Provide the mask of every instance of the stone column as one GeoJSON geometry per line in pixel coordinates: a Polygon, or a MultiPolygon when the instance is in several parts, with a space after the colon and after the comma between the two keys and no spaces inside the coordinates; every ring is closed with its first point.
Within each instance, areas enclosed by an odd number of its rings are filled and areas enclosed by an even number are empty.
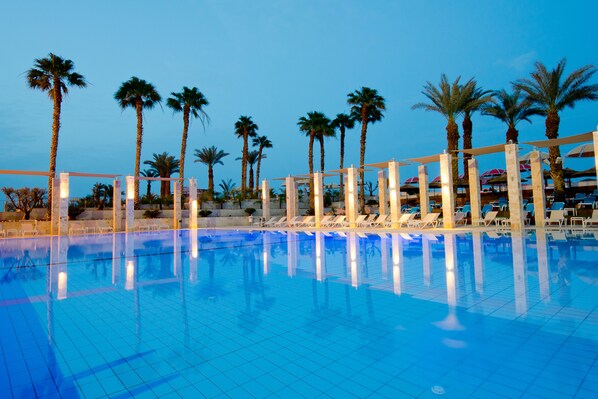
{"type": "Polygon", "coordinates": [[[287,222],[290,222],[296,215],[297,217],[296,200],[297,198],[294,178],[290,176],[285,179],[286,185],[286,212],[287,222]]]}
{"type": "Polygon", "coordinates": [[[55,177],[52,180],[52,202],[51,207],[52,211],[51,216],[51,235],[59,235],[60,211],[60,179],[55,177]]]}
{"type": "Polygon", "coordinates": [[[397,162],[393,161],[389,161],[388,165],[389,175],[390,218],[392,228],[399,228],[398,223],[401,216],[400,182],[399,170],[399,166],[397,162]]]}
{"type": "Polygon", "coordinates": [[[345,199],[346,201],[346,211],[347,219],[351,228],[355,228],[357,224],[355,224],[357,217],[359,204],[358,200],[357,169],[352,166],[347,169],[347,195],[345,199]]]}
{"type": "Polygon", "coordinates": [[[385,170],[382,169],[378,171],[378,177],[379,209],[379,215],[387,214],[387,179],[385,170]]]}
{"type": "Polygon", "coordinates": [[[445,153],[440,155],[441,192],[442,196],[443,220],[443,227],[446,228],[451,229],[455,227],[454,217],[455,205],[455,199],[453,191],[452,161],[452,154],[445,153]]]}
{"type": "Polygon", "coordinates": [[[69,197],[69,173],[60,173],[60,191],[59,214],[59,220],[58,235],[68,235],[69,231],[68,209],[69,197]]]}
{"type": "Polygon", "coordinates": [[[544,226],[545,222],[546,206],[545,189],[541,155],[540,151],[534,150],[530,156],[531,173],[533,194],[534,216],[536,226],[544,226]]]}
{"type": "Polygon", "coordinates": [[[320,229],[321,225],[321,221],[323,217],[323,203],[324,199],[323,186],[323,176],[321,172],[315,172],[313,176],[314,182],[314,196],[315,218],[315,227],[320,229]]]}
{"type": "MultiPolygon", "coordinates": [[[[135,189],[135,176],[126,176],[126,192],[125,215],[125,232],[133,232],[135,227],[134,207],[135,189]]],[[[127,265],[128,268],[128,262],[127,265]]]]}
{"type": "Polygon", "coordinates": [[[420,200],[420,210],[421,218],[424,218],[429,212],[429,182],[427,166],[425,165],[418,165],[418,177],[420,200]]]}
{"type": "Polygon", "coordinates": [[[122,231],[122,194],[121,183],[119,179],[115,179],[113,182],[113,231],[116,232],[122,231]]]}
{"type": "Polygon", "coordinates": [[[507,144],[505,147],[505,152],[507,175],[507,183],[511,229],[516,230],[520,230],[524,227],[522,200],[520,169],[519,156],[519,149],[517,144],[507,144]]]}
{"type": "Polygon", "coordinates": [[[593,140],[595,165],[597,177],[598,180],[598,128],[597,126],[597,131],[594,131],[593,134],[593,140]]]}
{"type": "Polygon", "coordinates": [[[477,159],[473,158],[468,159],[468,164],[469,176],[468,174],[469,182],[470,199],[471,217],[472,225],[474,225],[481,220],[481,198],[480,181],[478,164],[477,159]]]}
{"type": "Polygon", "coordinates": [[[197,183],[196,179],[192,178],[189,181],[189,229],[193,230],[197,229],[198,219],[198,212],[197,189],[197,183]]]}
{"type": "Polygon", "coordinates": [[[263,179],[261,188],[262,190],[262,216],[264,221],[268,221],[269,220],[271,216],[270,207],[270,189],[268,181],[265,179],[263,179]]]}
{"type": "Polygon", "coordinates": [[[180,229],[182,224],[181,211],[181,184],[179,180],[174,181],[173,207],[174,208],[173,215],[173,229],[180,229]]]}

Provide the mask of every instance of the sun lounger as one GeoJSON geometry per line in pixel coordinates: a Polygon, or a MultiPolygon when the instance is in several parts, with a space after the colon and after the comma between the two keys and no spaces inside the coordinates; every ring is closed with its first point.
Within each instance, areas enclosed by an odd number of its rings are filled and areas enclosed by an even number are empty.
{"type": "Polygon", "coordinates": [[[271,217],[269,220],[264,222],[263,225],[265,227],[270,227],[279,220],[279,218],[275,216],[276,217],[271,217]]]}
{"type": "Polygon", "coordinates": [[[346,226],[346,216],[344,215],[340,215],[332,222],[331,227],[341,227],[346,226]]]}
{"type": "MultiPolygon", "coordinates": [[[[397,223],[399,227],[403,227],[407,226],[409,222],[415,220],[416,213],[402,213],[397,223]]],[[[385,226],[388,227],[393,227],[393,224],[391,220],[386,220],[385,222],[385,226]]]]}
{"type": "Polygon", "coordinates": [[[39,232],[35,227],[33,223],[22,223],[21,226],[21,233],[24,237],[29,235],[34,236],[39,234],[39,232]]]}
{"type": "Polygon", "coordinates": [[[381,214],[373,220],[369,222],[364,226],[367,227],[380,227],[384,226],[387,218],[387,215],[383,214],[381,214]]]}
{"type": "Polygon", "coordinates": [[[278,222],[274,223],[271,227],[282,227],[287,225],[286,221],[287,219],[286,217],[282,217],[278,222]]]}
{"type": "Polygon", "coordinates": [[[85,234],[89,231],[87,229],[82,223],[78,222],[70,222],[69,225],[69,235],[76,234],[85,234]]]}
{"type": "Polygon", "coordinates": [[[371,222],[373,222],[376,218],[377,216],[374,214],[370,214],[366,219],[358,223],[358,227],[365,227],[369,226],[371,222]]]}
{"type": "Polygon", "coordinates": [[[545,223],[546,225],[557,224],[561,226],[565,223],[564,210],[551,210],[549,218],[545,218],[545,223]]]}
{"type": "Polygon", "coordinates": [[[306,216],[295,226],[300,227],[307,227],[314,224],[315,216],[306,216]]]}
{"type": "Polygon", "coordinates": [[[438,225],[438,218],[440,214],[438,213],[428,213],[423,219],[417,220],[412,220],[408,223],[408,227],[426,228],[427,227],[437,227],[438,225]]]}
{"type": "Polygon", "coordinates": [[[330,215],[327,215],[323,217],[320,222],[320,226],[324,226],[334,219],[334,216],[330,215]]]}
{"type": "Polygon", "coordinates": [[[339,215],[325,222],[324,221],[320,224],[324,227],[333,227],[339,222],[342,220],[344,220],[345,216],[343,215],[339,215]]]}
{"type": "Polygon", "coordinates": [[[455,221],[454,219],[455,225],[465,225],[467,224],[466,213],[462,212],[456,212],[455,215],[455,221]]]}
{"type": "Polygon", "coordinates": [[[497,225],[497,220],[496,220],[498,213],[498,211],[490,211],[485,214],[485,215],[483,219],[479,220],[474,223],[476,225],[482,225],[487,226],[491,224],[492,223],[496,223],[497,225]]]}
{"type": "Polygon", "coordinates": [[[355,223],[356,226],[361,227],[362,224],[364,223],[368,216],[366,215],[359,215],[356,220],[355,223]]]}
{"type": "Polygon", "coordinates": [[[291,227],[296,227],[300,224],[303,219],[303,216],[295,216],[289,221],[288,222],[288,226],[291,227]]]}
{"type": "Polygon", "coordinates": [[[101,233],[107,233],[114,232],[114,231],[113,227],[104,220],[99,220],[97,221],[96,222],[96,230],[101,233]]]}
{"type": "Polygon", "coordinates": [[[583,220],[583,227],[585,228],[592,225],[597,225],[598,223],[598,210],[593,210],[591,218],[586,218],[588,219],[583,220]]]}

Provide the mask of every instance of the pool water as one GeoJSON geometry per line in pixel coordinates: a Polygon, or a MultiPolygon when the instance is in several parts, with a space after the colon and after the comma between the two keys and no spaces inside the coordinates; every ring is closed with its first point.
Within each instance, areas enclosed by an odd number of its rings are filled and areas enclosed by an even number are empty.
{"type": "Polygon", "coordinates": [[[539,230],[522,236],[480,233],[436,235],[220,231],[190,231],[0,240],[0,398],[126,398],[130,397],[189,398],[207,397],[256,398],[268,397],[395,398],[518,398],[598,398],[598,234],[539,230]]]}

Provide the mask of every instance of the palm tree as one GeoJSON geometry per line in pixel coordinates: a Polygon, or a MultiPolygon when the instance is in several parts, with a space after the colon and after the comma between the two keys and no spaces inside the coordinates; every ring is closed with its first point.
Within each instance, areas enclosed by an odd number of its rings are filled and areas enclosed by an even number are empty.
{"type": "MultiPolygon", "coordinates": [[[[361,122],[360,153],[360,165],[364,165],[365,161],[365,154],[368,123],[374,123],[380,121],[384,116],[382,112],[386,109],[385,104],[385,99],[378,94],[377,90],[366,87],[360,89],[348,94],[348,104],[351,105],[351,113],[352,117],[361,122]]],[[[365,193],[363,183],[360,186],[360,208],[364,210],[365,202],[365,193]]],[[[360,175],[360,181],[364,182],[364,173],[362,168],[360,175]]]]}
{"type": "MultiPolygon", "coordinates": [[[[340,133],[340,169],[343,169],[344,159],[344,149],[345,135],[346,129],[353,129],[355,125],[355,119],[349,115],[340,112],[332,122],[332,127],[335,129],[339,129],[340,133]]],[[[344,200],[344,182],[343,175],[344,174],[340,173],[340,195],[341,201],[344,200]]]]}
{"type": "MultiPolygon", "coordinates": [[[[173,156],[168,154],[166,151],[161,154],[153,153],[153,160],[146,160],[144,164],[148,165],[157,173],[159,177],[164,178],[170,178],[172,174],[179,172],[180,161],[173,156]]],[[[170,181],[166,180],[167,181],[161,181],[160,195],[162,198],[166,197],[170,195],[170,181]]]]}
{"type": "Polygon", "coordinates": [[[185,86],[180,93],[171,92],[171,97],[167,99],[166,105],[171,108],[175,112],[183,112],[183,128],[181,145],[180,166],[180,182],[182,187],[184,178],[184,170],[188,132],[190,121],[190,116],[198,118],[201,122],[205,130],[205,122],[209,123],[209,117],[203,108],[210,104],[205,96],[195,87],[190,89],[185,86]]]}
{"type": "Polygon", "coordinates": [[[530,117],[539,114],[539,109],[531,106],[529,102],[524,99],[520,90],[516,90],[512,93],[508,93],[505,89],[499,91],[495,91],[493,95],[498,102],[486,104],[482,108],[482,115],[492,116],[507,124],[506,143],[512,142],[517,144],[518,140],[518,131],[515,126],[521,121],[526,121],[531,123],[530,117]]]}
{"type": "MultiPolygon", "coordinates": [[[[241,194],[244,199],[246,195],[247,186],[246,182],[248,177],[246,176],[247,170],[248,141],[248,137],[255,137],[257,133],[258,127],[252,120],[251,116],[240,116],[237,122],[235,122],[235,135],[239,138],[243,138],[242,163],[242,171],[241,194]]],[[[248,189],[252,190],[251,185],[248,189]]]]}
{"type": "MultiPolygon", "coordinates": [[[[253,166],[258,162],[259,158],[259,151],[249,151],[247,155],[247,163],[249,166],[249,177],[248,187],[252,192],[254,185],[254,179],[253,166]]],[[[236,160],[242,160],[242,157],[237,157],[236,160]]],[[[264,154],[263,153],[262,158],[266,158],[268,157],[264,154]]],[[[258,189],[256,189],[257,193],[258,189]]]]}
{"type": "Polygon", "coordinates": [[[309,184],[310,196],[310,207],[314,209],[314,189],[313,174],[314,170],[313,165],[313,145],[318,133],[322,128],[323,125],[329,124],[329,119],[321,112],[314,111],[312,112],[308,112],[307,117],[300,117],[298,123],[300,130],[305,133],[305,135],[309,137],[308,152],[308,162],[310,178],[309,184]]]}
{"type": "Polygon", "coordinates": [[[261,165],[261,160],[266,157],[263,153],[263,148],[272,148],[273,146],[271,141],[265,136],[258,136],[252,139],[252,144],[254,147],[258,147],[258,155],[256,172],[255,191],[259,192],[260,177],[261,165]]]}
{"type": "MultiPolygon", "coordinates": [[[[151,178],[158,177],[159,175],[157,171],[153,169],[146,169],[140,172],[140,176],[151,178]]],[[[151,184],[152,180],[147,180],[147,184],[146,195],[148,198],[151,194],[151,184]]]]}
{"type": "MultiPolygon", "coordinates": [[[[463,131],[463,149],[472,149],[472,138],[473,126],[471,116],[474,112],[479,111],[483,105],[493,102],[492,91],[484,90],[480,87],[477,87],[477,83],[472,77],[461,89],[464,103],[463,104],[463,108],[464,118],[462,123],[463,131]]],[[[471,157],[471,154],[463,153],[464,176],[464,180],[468,182],[468,161],[471,157]]]]}
{"type": "Polygon", "coordinates": [[[219,184],[219,186],[222,190],[222,194],[223,198],[227,199],[231,199],[236,188],[236,184],[231,180],[233,179],[229,179],[227,180],[222,180],[219,184]]]}
{"type": "MultiPolygon", "coordinates": [[[[438,112],[446,118],[447,122],[446,130],[447,134],[447,148],[449,153],[458,150],[459,131],[458,126],[455,120],[459,115],[463,113],[463,99],[459,77],[451,84],[445,74],[442,74],[439,86],[435,87],[432,83],[427,82],[422,93],[425,96],[429,99],[430,103],[418,103],[412,106],[412,109],[423,109],[426,111],[431,111],[438,112]]],[[[458,177],[458,160],[455,156],[452,163],[453,179],[455,190],[458,177]]]]}
{"type": "MultiPolygon", "coordinates": [[[[563,75],[566,64],[566,59],[562,59],[556,67],[550,71],[540,62],[535,63],[536,70],[530,74],[530,78],[516,80],[513,85],[516,90],[520,90],[526,94],[526,100],[539,109],[541,115],[546,116],[545,124],[546,128],[546,138],[551,139],[558,138],[560,119],[559,113],[566,108],[573,108],[577,102],[598,99],[598,84],[587,84],[596,71],[594,65],[587,65],[575,70],[563,79],[563,75]]],[[[560,157],[560,149],[557,145],[549,148],[549,157],[552,179],[554,183],[554,201],[562,201],[565,196],[562,163],[557,161],[560,157]]]]}
{"type": "Polygon", "coordinates": [[[48,211],[51,216],[52,202],[52,180],[56,172],[56,163],[60,125],[61,109],[61,104],[64,96],[68,95],[68,86],[74,86],[82,88],[88,86],[84,77],[78,73],[74,72],[74,65],[73,61],[63,58],[52,53],[50,53],[47,58],[39,58],[34,60],[34,67],[27,72],[27,82],[30,88],[48,92],[48,95],[53,102],[53,114],[52,135],[50,151],[50,160],[49,169],[50,175],[48,179],[48,211]]]}
{"type": "MultiPolygon", "coordinates": [[[[139,177],[141,158],[141,153],[143,130],[143,109],[152,109],[155,105],[161,101],[161,97],[152,84],[134,76],[126,82],[123,82],[114,95],[115,99],[123,110],[129,107],[136,109],[137,123],[135,177],[139,177]]],[[[136,178],[135,183],[135,196],[134,201],[137,205],[139,197],[139,182],[136,178]]]]}
{"type": "Polygon", "coordinates": [[[198,149],[195,150],[195,156],[196,158],[195,162],[199,162],[207,165],[208,169],[208,192],[211,201],[214,197],[214,180],[213,169],[214,165],[219,164],[223,165],[222,159],[230,154],[218,149],[215,145],[210,147],[205,147],[200,150],[198,149]]]}
{"type": "Polygon", "coordinates": [[[326,118],[322,122],[322,123],[316,134],[316,136],[320,144],[320,170],[323,171],[325,170],[325,156],[324,139],[330,137],[336,137],[334,128],[332,127],[330,119],[326,118]]]}

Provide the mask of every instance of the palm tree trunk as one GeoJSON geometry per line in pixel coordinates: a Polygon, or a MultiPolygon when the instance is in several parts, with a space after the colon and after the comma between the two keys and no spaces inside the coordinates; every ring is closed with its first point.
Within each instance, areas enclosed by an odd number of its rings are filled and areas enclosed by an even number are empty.
{"type": "Polygon", "coordinates": [[[258,151],[258,155],[256,172],[255,191],[257,193],[259,192],[260,178],[260,174],[261,162],[262,156],[263,146],[260,145],[258,151]]]}
{"type": "Polygon", "coordinates": [[[360,168],[362,169],[360,172],[360,182],[361,180],[360,189],[360,197],[359,201],[360,205],[360,212],[363,212],[365,205],[365,188],[363,183],[364,181],[364,172],[361,166],[364,165],[365,159],[366,142],[367,128],[367,111],[364,106],[362,109],[362,120],[361,122],[362,126],[361,130],[360,147],[360,168]]]}
{"type": "Polygon", "coordinates": [[[325,157],[324,140],[323,136],[319,136],[318,138],[320,145],[321,153],[320,166],[320,170],[322,173],[325,169],[325,157]]]}
{"type": "Polygon", "coordinates": [[[148,180],[147,182],[146,197],[149,197],[151,193],[151,180],[148,180]]]}
{"type": "Polygon", "coordinates": [[[50,153],[50,162],[49,167],[50,175],[48,179],[48,214],[51,219],[52,207],[52,180],[55,176],[56,172],[56,164],[58,144],[60,124],[62,93],[60,87],[60,80],[56,77],[53,82],[53,98],[54,102],[53,107],[53,118],[52,133],[50,153]]]}
{"type": "Polygon", "coordinates": [[[251,191],[253,190],[254,182],[253,165],[250,164],[249,167],[249,180],[248,187],[250,190],[251,191]]]}
{"type": "MultiPolygon", "coordinates": [[[[135,173],[135,177],[139,177],[140,173],[141,150],[142,146],[143,123],[142,106],[142,100],[138,99],[136,102],[137,129],[136,148],[136,156],[135,173]]],[[[134,185],[135,193],[134,202],[136,208],[139,201],[139,180],[135,179],[134,185]]]]}
{"type": "MultiPolygon", "coordinates": [[[[565,197],[565,184],[562,165],[562,161],[557,163],[557,159],[561,157],[559,146],[554,146],[549,148],[549,156],[551,176],[554,184],[554,201],[564,201],[565,197]]],[[[553,111],[549,111],[545,122],[546,128],[546,137],[549,139],[553,139],[558,138],[558,133],[560,122],[560,118],[557,112],[553,111]]]]}
{"type": "Polygon", "coordinates": [[[310,133],[308,152],[308,162],[310,178],[309,182],[310,200],[310,208],[315,209],[314,191],[313,168],[314,170],[313,163],[313,147],[315,136],[315,132],[312,130],[310,133]]]}
{"type": "MultiPolygon", "coordinates": [[[[345,127],[341,125],[340,128],[340,167],[341,171],[343,169],[344,159],[344,151],[345,131],[345,127]]],[[[343,174],[342,171],[339,175],[340,182],[339,187],[339,199],[340,201],[344,201],[344,183],[343,174]]]]}
{"type": "MultiPolygon", "coordinates": [[[[447,135],[447,145],[449,153],[453,154],[453,150],[454,151],[458,149],[458,143],[459,137],[458,126],[452,117],[448,122],[446,127],[447,135]]],[[[452,168],[454,192],[456,193],[457,189],[458,175],[458,157],[453,156],[452,163],[452,168]]]]}
{"type": "Polygon", "coordinates": [[[248,132],[246,128],[244,131],[243,139],[244,143],[243,142],[242,159],[242,173],[241,190],[242,198],[246,198],[246,183],[247,175],[246,177],[247,168],[247,164],[248,142],[248,132]]]}
{"type": "MultiPolygon", "coordinates": [[[[473,127],[470,113],[466,112],[462,123],[463,131],[463,149],[472,149],[472,135],[473,127]]],[[[463,153],[463,159],[464,181],[467,182],[469,181],[468,174],[468,162],[471,157],[471,154],[463,153]]]]}
{"type": "Polygon", "coordinates": [[[208,165],[208,188],[209,196],[210,200],[213,200],[214,196],[214,180],[213,167],[212,165],[208,165]]]}
{"type": "Polygon", "coordinates": [[[184,175],[185,158],[188,133],[189,123],[190,107],[186,104],[183,110],[183,129],[181,146],[180,165],[180,174],[179,172],[181,188],[183,187],[184,175]]]}
{"type": "Polygon", "coordinates": [[[513,126],[509,125],[506,135],[506,143],[512,142],[513,143],[518,143],[518,130],[513,126]]]}

